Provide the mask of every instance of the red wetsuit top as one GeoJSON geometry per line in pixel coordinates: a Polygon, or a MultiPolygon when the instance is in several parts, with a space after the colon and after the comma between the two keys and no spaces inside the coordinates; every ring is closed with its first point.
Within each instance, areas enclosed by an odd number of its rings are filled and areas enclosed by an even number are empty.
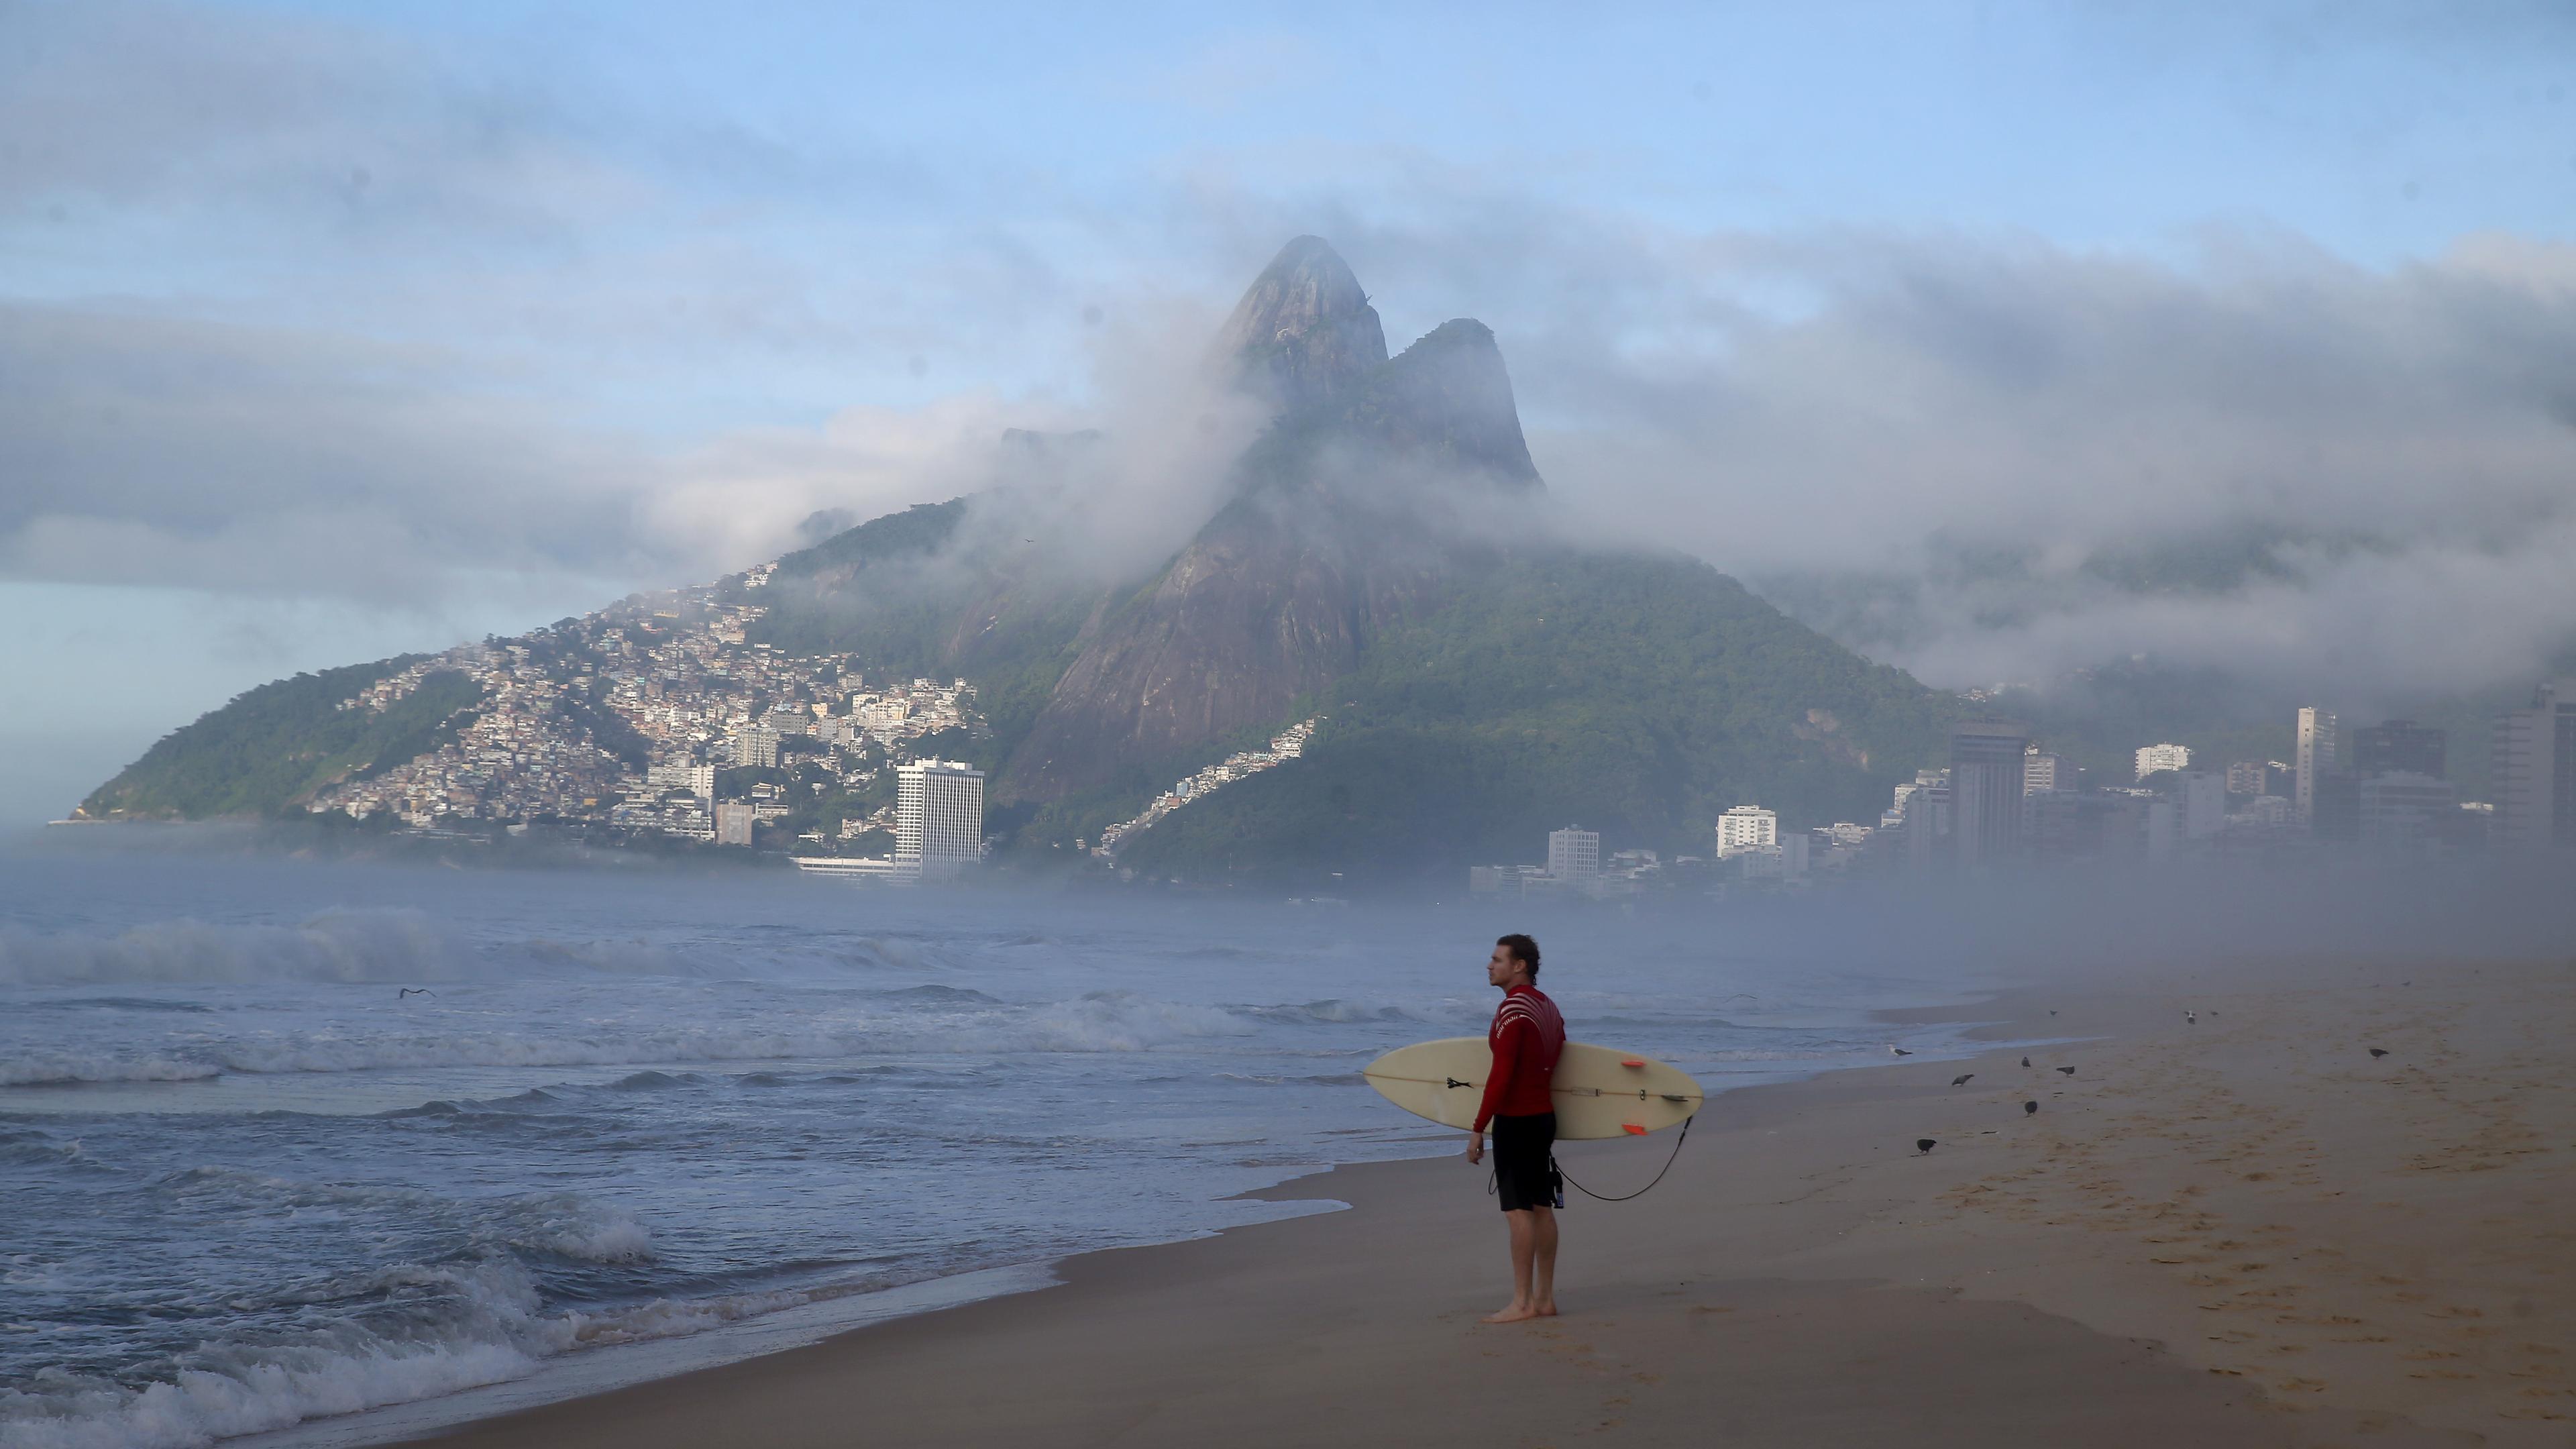
{"type": "Polygon", "coordinates": [[[1561,1016],[1551,1000],[1532,985],[1510,987],[1498,1008],[1488,1033],[1494,1060],[1473,1129],[1481,1133],[1496,1115],[1521,1116],[1552,1112],[1551,1078],[1566,1039],[1561,1016]]]}

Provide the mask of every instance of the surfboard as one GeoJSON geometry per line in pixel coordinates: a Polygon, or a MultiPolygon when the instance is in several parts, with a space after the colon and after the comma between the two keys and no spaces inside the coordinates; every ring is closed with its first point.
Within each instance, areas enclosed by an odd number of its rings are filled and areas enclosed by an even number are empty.
{"type": "MultiPolygon", "coordinates": [[[[1700,1110],[1705,1096],[1697,1081],[1677,1068],[1640,1055],[1594,1044],[1567,1042],[1552,1077],[1558,1139],[1589,1139],[1641,1135],[1682,1123],[1700,1110]]],[[[1472,1126],[1492,1060],[1488,1040],[1480,1036],[1427,1041],[1389,1051],[1363,1070],[1369,1084],[1397,1106],[1442,1125],[1462,1129],[1472,1126]]]]}

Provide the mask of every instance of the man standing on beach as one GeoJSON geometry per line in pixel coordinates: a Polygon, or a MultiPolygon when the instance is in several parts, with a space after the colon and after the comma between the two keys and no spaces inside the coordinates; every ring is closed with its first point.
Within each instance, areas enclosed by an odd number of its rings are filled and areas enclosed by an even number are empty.
{"type": "Polygon", "coordinates": [[[1553,1279],[1558,1243],[1552,1151],[1556,1122],[1551,1094],[1552,1076],[1566,1039],[1562,1019],[1553,1002],[1534,985],[1541,961],[1538,945],[1526,934],[1501,936],[1488,961],[1488,983],[1505,992],[1488,1032],[1493,1061],[1466,1154],[1470,1163],[1482,1163],[1488,1123],[1493,1132],[1495,1190],[1508,1222],[1515,1294],[1509,1306],[1482,1319],[1487,1323],[1513,1323],[1556,1314],[1553,1279]]]}

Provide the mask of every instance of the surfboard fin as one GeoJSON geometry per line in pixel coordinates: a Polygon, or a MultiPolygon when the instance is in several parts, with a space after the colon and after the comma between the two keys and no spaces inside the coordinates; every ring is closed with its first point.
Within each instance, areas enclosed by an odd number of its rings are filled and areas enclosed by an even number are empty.
{"type": "Polygon", "coordinates": [[[1647,1135],[1648,1129],[1642,1125],[1631,1123],[1623,1123],[1622,1128],[1627,1135],[1639,1136],[1647,1135]]]}

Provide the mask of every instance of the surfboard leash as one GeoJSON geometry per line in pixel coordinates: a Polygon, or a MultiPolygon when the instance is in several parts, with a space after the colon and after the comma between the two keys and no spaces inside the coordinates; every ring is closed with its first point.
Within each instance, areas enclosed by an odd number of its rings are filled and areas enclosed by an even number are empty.
{"type": "Polygon", "coordinates": [[[1696,1115],[1685,1120],[1677,1137],[1674,1150],[1664,1166],[1650,1182],[1634,1192],[1619,1196],[1605,1196],[1588,1189],[1563,1171],[1551,1152],[1551,1171],[1565,1183],[1597,1201],[1613,1203],[1631,1200],[1651,1190],[1662,1181],[1676,1160],[1696,1115]]]}

